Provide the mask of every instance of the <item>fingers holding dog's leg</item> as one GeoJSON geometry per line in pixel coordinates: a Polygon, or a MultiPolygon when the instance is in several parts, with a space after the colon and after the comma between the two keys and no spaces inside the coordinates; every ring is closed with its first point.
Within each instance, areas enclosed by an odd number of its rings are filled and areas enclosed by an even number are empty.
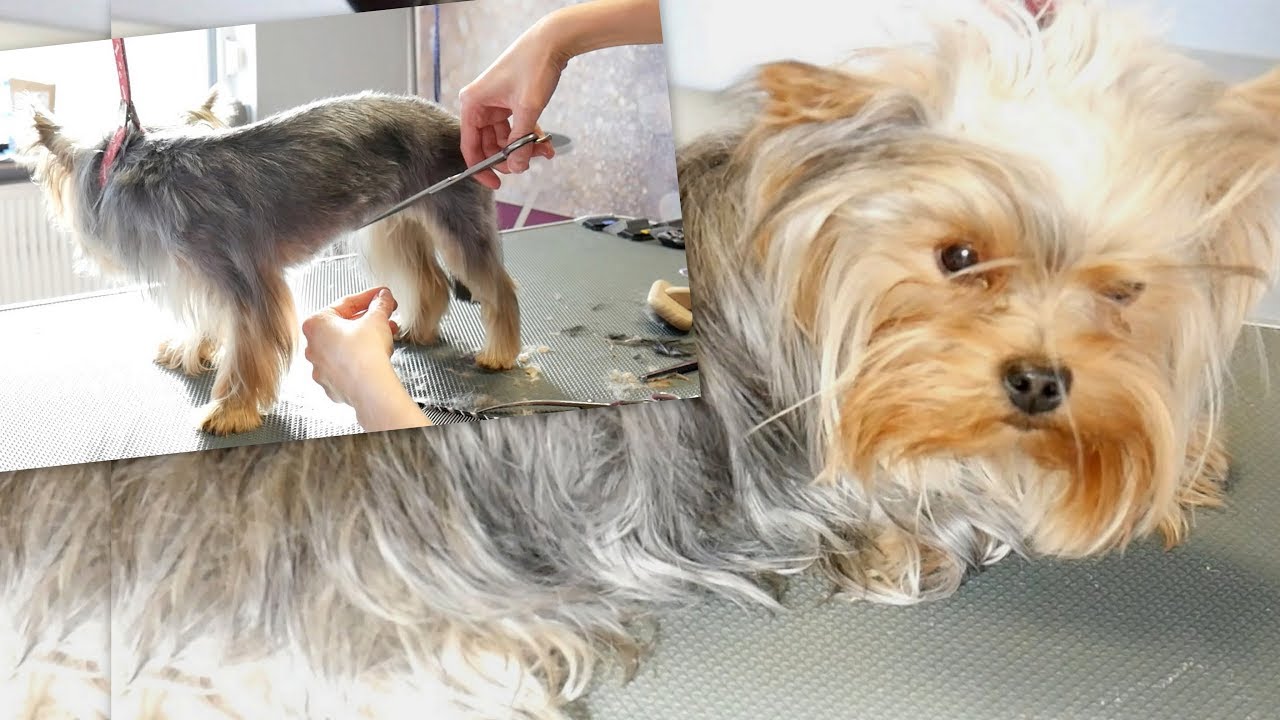
{"type": "Polygon", "coordinates": [[[214,382],[211,402],[206,407],[200,428],[215,435],[226,435],[250,431],[262,426],[262,410],[275,402],[281,378],[292,357],[296,337],[294,305],[289,290],[282,277],[258,279],[253,297],[228,304],[234,309],[224,321],[229,333],[224,340],[223,354],[214,382]]]}

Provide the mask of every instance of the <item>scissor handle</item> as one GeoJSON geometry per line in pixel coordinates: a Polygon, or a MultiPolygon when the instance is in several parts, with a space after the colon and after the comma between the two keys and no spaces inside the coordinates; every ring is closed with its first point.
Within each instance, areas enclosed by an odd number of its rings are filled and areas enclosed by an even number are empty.
{"type": "Polygon", "coordinates": [[[507,157],[516,150],[526,145],[544,141],[548,139],[551,135],[546,135],[540,136],[536,133],[529,133],[508,144],[502,151],[502,157],[507,157]]]}

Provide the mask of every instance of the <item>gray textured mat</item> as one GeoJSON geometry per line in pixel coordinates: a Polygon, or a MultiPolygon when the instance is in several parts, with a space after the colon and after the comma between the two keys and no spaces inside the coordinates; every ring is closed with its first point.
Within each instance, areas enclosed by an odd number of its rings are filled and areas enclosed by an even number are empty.
{"type": "Polygon", "coordinates": [[[1261,370],[1256,342],[1244,344],[1235,364],[1237,387],[1228,406],[1234,477],[1226,510],[1202,512],[1187,544],[1167,554],[1154,542],[1131,548],[1124,556],[1074,563],[1004,561],[971,581],[950,599],[926,607],[900,608],[823,601],[822,588],[804,581],[793,592],[793,611],[773,619],[713,603],[663,616],[656,651],[629,686],[608,682],[589,697],[591,720],[968,720],[1043,719],[1258,720],[1280,718],[1280,451],[1280,387],[1266,388],[1265,379],[1280,383],[1280,330],[1263,330],[1270,371],[1261,370]]]}
{"type": "MultiPolygon", "coordinates": [[[[348,434],[361,432],[349,408],[332,403],[310,377],[310,367],[299,353],[283,385],[282,396],[259,431],[218,439],[197,431],[195,410],[208,400],[213,375],[191,380],[153,365],[154,348],[164,332],[153,309],[134,291],[0,310],[0,471],[348,434]]],[[[454,302],[441,325],[442,343],[432,348],[398,347],[392,360],[413,396],[431,405],[468,410],[516,399],[564,399],[602,401],[643,398],[660,391],[690,398],[698,395],[697,374],[644,387],[633,376],[680,361],[656,354],[651,347],[616,346],[605,336],[679,337],[646,313],[645,299],[650,285],[659,278],[684,285],[685,253],[649,243],[636,243],[562,223],[505,234],[506,264],[518,284],[523,317],[522,338],[528,350],[522,366],[504,374],[476,371],[469,356],[480,343],[482,332],[477,305],[454,302]]],[[[300,312],[306,314],[373,284],[356,257],[340,257],[319,261],[292,280],[300,312]]],[[[466,421],[465,415],[428,410],[434,423],[466,421]]]]}

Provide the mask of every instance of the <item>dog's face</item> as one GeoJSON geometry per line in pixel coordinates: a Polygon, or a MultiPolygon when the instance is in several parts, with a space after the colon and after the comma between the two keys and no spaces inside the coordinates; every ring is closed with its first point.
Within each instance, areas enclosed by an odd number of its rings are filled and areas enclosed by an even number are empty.
{"type": "MultiPolygon", "coordinates": [[[[937,47],[868,53],[856,69],[828,69],[786,62],[762,69],[763,113],[746,142],[755,156],[756,223],[752,241],[791,316],[820,354],[830,460],[836,471],[872,479],[879,467],[929,460],[975,460],[1008,469],[1005,492],[1025,508],[1037,550],[1072,556],[1103,550],[1163,524],[1210,447],[1220,373],[1243,321],[1278,263],[1276,174],[1280,169],[1280,72],[1234,89],[1217,83],[1188,61],[1143,40],[1090,4],[1061,2],[1052,25],[1042,32],[1016,8],[985,23],[940,29],[937,47]]],[[[958,469],[954,483],[972,482],[958,469]]]]}

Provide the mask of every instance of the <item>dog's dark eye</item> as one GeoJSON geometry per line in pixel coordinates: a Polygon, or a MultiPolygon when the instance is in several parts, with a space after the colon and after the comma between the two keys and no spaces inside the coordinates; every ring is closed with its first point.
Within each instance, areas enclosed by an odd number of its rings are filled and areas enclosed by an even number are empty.
{"type": "Polygon", "coordinates": [[[1135,301],[1145,289],[1145,283],[1133,281],[1121,281],[1109,285],[1102,290],[1102,295],[1108,299],[1120,305],[1128,305],[1135,301]]]}
{"type": "Polygon", "coordinates": [[[978,264],[980,260],[978,252],[970,243],[954,243],[942,247],[939,251],[938,260],[941,269],[948,274],[954,274],[978,264]]]}

